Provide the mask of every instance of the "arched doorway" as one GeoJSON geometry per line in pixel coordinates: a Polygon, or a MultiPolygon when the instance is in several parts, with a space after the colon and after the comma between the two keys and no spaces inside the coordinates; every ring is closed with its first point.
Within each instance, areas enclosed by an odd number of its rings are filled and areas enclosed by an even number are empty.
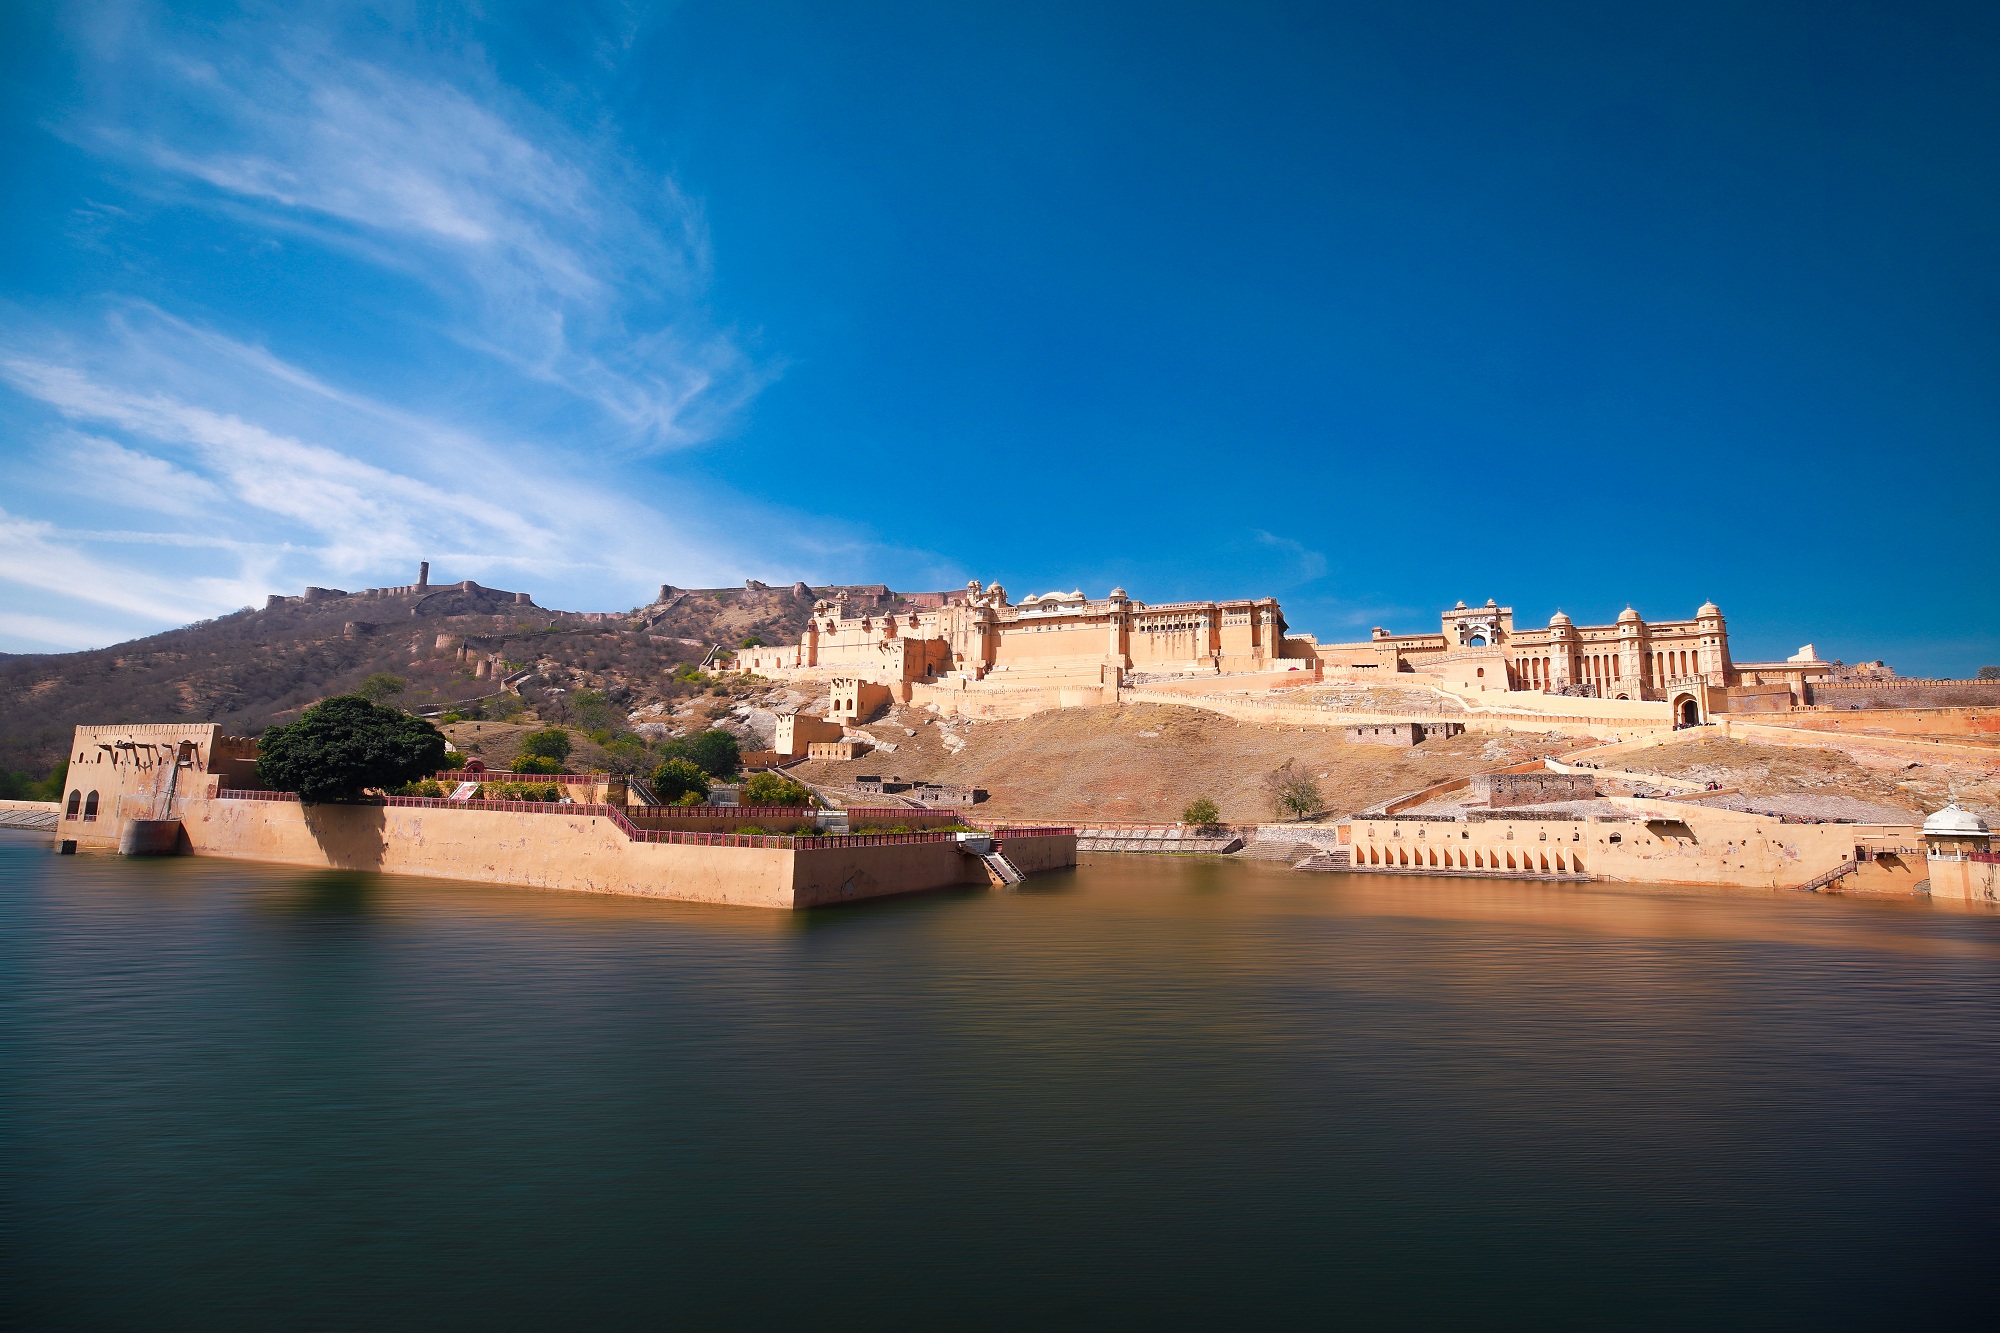
{"type": "Polygon", "coordinates": [[[1699,706],[1692,696],[1682,696],[1676,703],[1676,714],[1680,725],[1689,727],[1699,725],[1701,721],[1699,706]]]}

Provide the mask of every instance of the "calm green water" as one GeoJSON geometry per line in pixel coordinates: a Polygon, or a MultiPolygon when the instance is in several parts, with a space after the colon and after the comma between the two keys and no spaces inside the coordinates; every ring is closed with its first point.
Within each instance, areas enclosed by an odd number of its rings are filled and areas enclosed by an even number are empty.
{"type": "Polygon", "coordinates": [[[0,835],[0,1015],[6,1298],[22,1325],[89,1327],[1210,1327],[1218,1325],[1891,1326],[1991,1310],[2000,1207],[2000,917],[1907,904],[1295,875],[1258,864],[1102,856],[1015,893],[964,892],[793,916],[199,861],[56,857],[30,835],[0,835]]]}

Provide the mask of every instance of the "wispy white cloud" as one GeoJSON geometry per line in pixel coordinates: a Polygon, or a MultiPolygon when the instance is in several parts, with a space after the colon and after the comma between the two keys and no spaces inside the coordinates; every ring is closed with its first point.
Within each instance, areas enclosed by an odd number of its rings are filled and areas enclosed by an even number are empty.
{"type": "Polygon", "coordinates": [[[153,627],[186,622],[244,604],[255,592],[254,585],[234,579],[208,577],[189,579],[161,576],[133,566],[103,562],[75,544],[56,540],[52,524],[21,518],[0,510],[0,580],[121,612],[153,627]]]}
{"type": "Polygon", "coordinates": [[[664,514],[593,478],[564,475],[563,458],[547,464],[529,450],[337,388],[270,353],[140,306],[122,308],[105,336],[56,360],[23,352],[24,338],[0,349],[0,380],[74,423],[64,434],[72,483],[78,467],[103,467],[108,481],[97,497],[160,513],[199,511],[214,533],[249,529],[265,547],[307,554],[312,575],[348,576],[434,557],[464,559],[477,576],[495,568],[588,569],[640,584],[663,568],[730,569],[736,563],[728,549],[706,549],[694,516],[664,514]]]}
{"type": "Polygon", "coordinates": [[[82,432],[70,432],[66,439],[53,440],[49,453],[71,489],[98,504],[106,504],[188,519],[213,510],[222,498],[222,491],[207,479],[153,455],[127,448],[113,440],[82,432]]]}
{"type": "Polygon", "coordinates": [[[64,126],[76,142],[163,177],[207,187],[206,202],[281,232],[302,232],[422,282],[441,298],[441,318],[461,343],[591,404],[636,449],[676,447],[710,438],[776,371],[753,363],[703,308],[712,255],[702,211],[671,179],[639,170],[602,134],[584,134],[512,94],[470,52],[424,62],[422,75],[339,51],[313,28],[288,23],[242,24],[205,40],[143,24],[126,29],[112,61],[156,94],[142,104],[126,98],[64,126]]]}
{"type": "Polygon", "coordinates": [[[25,650],[73,651],[107,646],[125,637],[123,631],[67,619],[11,612],[0,612],[0,635],[25,650]]]}
{"type": "Polygon", "coordinates": [[[883,550],[867,530],[731,490],[646,456],[715,438],[775,371],[751,360],[705,307],[712,256],[701,208],[670,179],[633,166],[601,111],[571,106],[555,116],[502,85],[476,51],[388,36],[358,55],[325,24],[272,8],[217,28],[134,3],[109,6],[78,47],[90,54],[77,99],[51,128],[72,146],[116,167],[68,232],[78,249],[129,256],[157,293],[187,279],[189,319],[178,297],[107,296],[51,311],[0,305],[0,410],[11,415],[0,456],[8,507],[0,544],[0,643],[103,643],[108,621],[121,636],[224,612],[309,583],[405,582],[421,558],[442,574],[524,589],[569,607],[614,606],[659,584],[842,575],[883,550]],[[330,279],[260,302],[154,241],[165,216],[227,253],[330,279]],[[333,301],[326,321],[299,302],[333,301]]]}

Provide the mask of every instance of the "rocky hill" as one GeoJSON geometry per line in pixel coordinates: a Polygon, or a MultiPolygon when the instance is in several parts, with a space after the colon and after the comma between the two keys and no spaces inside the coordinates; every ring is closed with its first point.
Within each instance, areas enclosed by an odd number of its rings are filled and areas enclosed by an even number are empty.
{"type": "Polygon", "coordinates": [[[896,606],[901,596],[879,585],[854,587],[663,588],[653,603],[624,612],[578,613],[541,608],[527,596],[466,583],[349,592],[322,589],[105,649],[65,654],[0,655],[0,769],[43,774],[63,755],[76,724],[176,720],[215,721],[234,734],[255,734],[319,699],[351,690],[371,674],[388,673],[407,682],[398,702],[414,711],[457,703],[468,714],[503,716],[524,706],[562,719],[564,697],[592,690],[618,713],[695,692],[692,669],[717,646],[735,648],[752,636],[770,644],[797,638],[816,598],[845,589],[853,606],[896,606]]]}

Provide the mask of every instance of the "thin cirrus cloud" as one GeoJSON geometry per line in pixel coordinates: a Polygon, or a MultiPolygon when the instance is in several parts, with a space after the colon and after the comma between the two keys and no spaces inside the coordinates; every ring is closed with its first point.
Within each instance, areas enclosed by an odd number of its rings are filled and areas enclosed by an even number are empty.
{"type": "Polygon", "coordinates": [[[699,207],[666,178],[647,176],[611,149],[602,117],[554,118],[507,89],[472,57],[427,55],[411,74],[377,48],[363,60],[287,23],[214,31],[133,24],[95,42],[73,111],[49,128],[121,202],[90,185],[90,227],[64,232],[76,251],[139,257],[119,273],[167,275],[171,290],[106,291],[58,310],[0,305],[1,404],[16,420],[0,455],[8,499],[0,550],[0,648],[33,650],[99,644],[225,611],[307,583],[405,582],[417,559],[433,559],[441,573],[526,588],[549,605],[617,605],[661,582],[726,582],[778,569],[812,578],[877,547],[873,536],[650,467],[646,456],[714,439],[776,371],[747,357],[704,308],[711,256],[699,207]],[[332,285],[346,337],[322,338],[312,313],[257,299],[180,262],[160,218],[213,235],[218,253],[241,241],[262,244],[300,274],[324,259],[382,279],[363,301],[332,285]]]}
{"type": "Polygon", "coordinates": [[[462,68],[482,95],[296,41],[246,49],[230,45],[143,62],[144,79],[165,95],[119,120],[95,118],[72,132],[78,143],[156,173],[162,182],[199,183],[236,217],[284,233],[300,234],[427,285],[444,305],[444,322],[459,343],[588,403],[621,429],[628,446],[639,451],[698,443],[710,436],[767,381],[774,368],[754,366],[725,333],[708,326],[700,301],[711,262],[701,213],[668,178],[647,179],[614,153],[511,98],[475,65],[462,68]]]}
{"type": "MultiPolygon", "coordinates": [[[[194,518],[238,552],[262,552],[268,568],[295,565],[312,574],[341,578],[395,568],[434,554],[476,574],[528,569],[642,583],[665,566],[713,570],[719,561],[673,533],[688,528],[595,482],[568,479],[524,462],[519,453],[476,434],[337,388],[280,359],[144,306],[119,311],[87,349],[66,346],[67,357],[0,354],[0,380],[70,423],[59,435],[60,485],[86,493],[95,509],[108,504],[160,517],[194,518]],[[629,534],[608,542],[606,530],[629,534]]],[[[17,560],[0,564],[0,577],[28,583],[17,560]]]]}

